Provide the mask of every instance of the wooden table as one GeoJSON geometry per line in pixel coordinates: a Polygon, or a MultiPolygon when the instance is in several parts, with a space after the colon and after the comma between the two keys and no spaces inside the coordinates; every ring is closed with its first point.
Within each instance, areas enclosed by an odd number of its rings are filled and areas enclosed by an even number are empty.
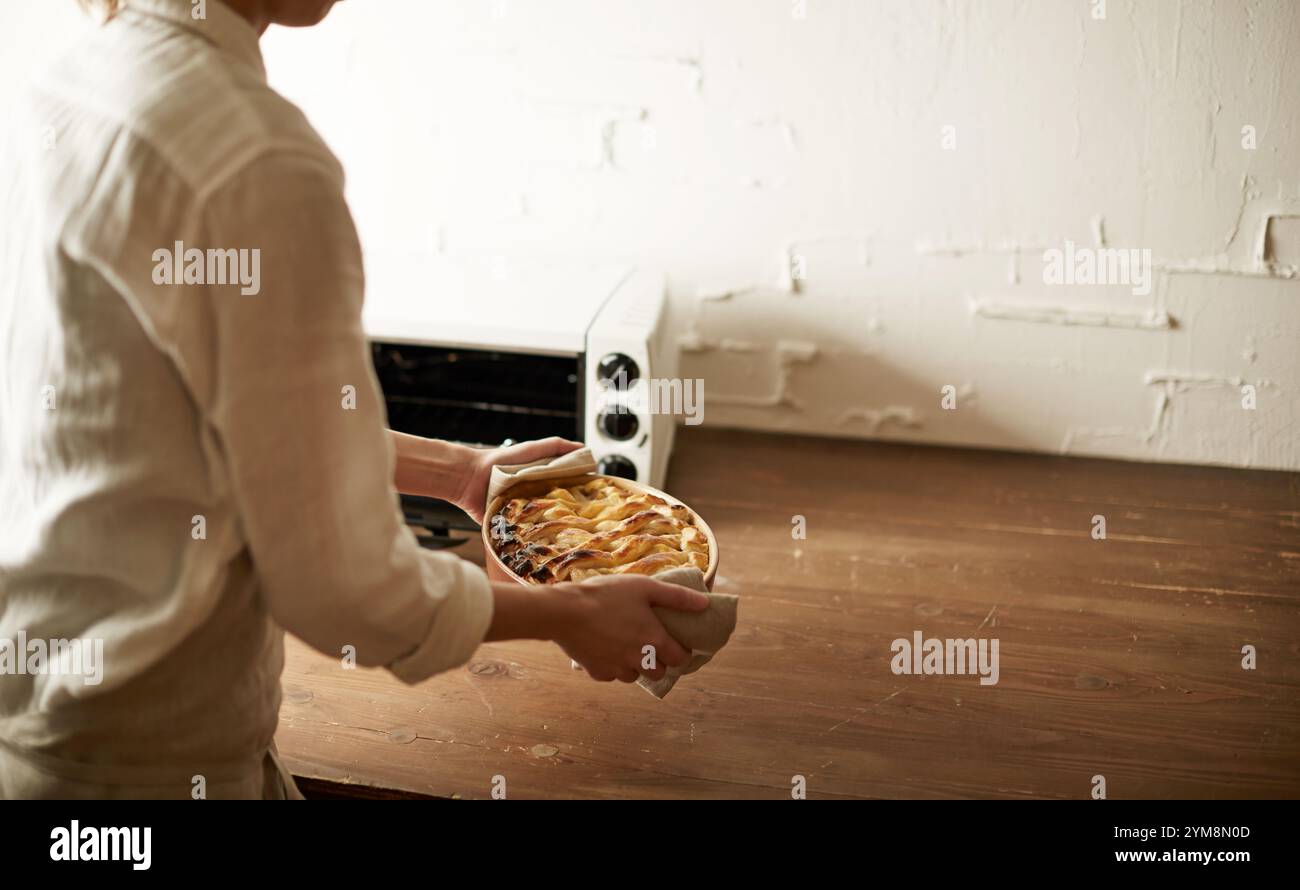
{"type": "Polygon", "coordinates": [[[805,777],[808,797],[1088,797],[1099,774],[1110,798],[1300,797],[1300,474],[1144,464],[684,428],[666,488],[699,510],[720,537],[722,561],[716,590],[742,596],[739,626],[729,646],[702,672],[684,679],[662,703],[634,686],[590,682],[552,643],[485,644],[469,665],[411,688],[378,670],[340,670],[338,662],[289,639],[278,745],[292,769],[312,790],[328,787],[315,780],[438,796],[489,797],[499,775],[510,798],[789,798],[795,776],[805,777]],[[977,677],[894,675],[890,642],[918,631],[936,638],[998,638],[1000,682],[981,686],[977,677]],[[795,514],[807,517],[807,540],[791,538],[795,514]],[[1257,648],[1257,669],[1241,667],[1246,644],[1257,648]],[[1106,516],[1106,540],[1093,539],[1094,515],[1106,516]]]}

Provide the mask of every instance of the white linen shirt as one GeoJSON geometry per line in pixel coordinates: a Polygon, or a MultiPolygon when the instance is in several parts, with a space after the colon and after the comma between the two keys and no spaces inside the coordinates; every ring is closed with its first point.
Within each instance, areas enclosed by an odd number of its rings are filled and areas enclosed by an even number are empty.
{"type": "Polygon", "coordinates": [[[34,88],[4,127],[9,145],[0,196],[0,638],[103,640],[102,683],[68,675],[0,673],[0,752],[51,778],[20,786],[23,794],[57,793],[69,781],[90,797],[107,787],[189,796],[194,775],[237,793],[257,793],[277,722],[284,628],[343,663],[346,653],[413,683],[466,662],[492,620],[492,593],[482,569],[455,556],[421,550],[399,516],[384,408],[360,322],[363,288],[361,257],[337,161],[300,112],[268,86],[255,30],[221,2],[206,3],[206,20],[194,20],[190,0],[129,0],[125,11],[92,32],[34,88]],[[220,282],[223,260],[189,263],[194,251],[230,250],[259,251],[257,287],[220,282]],[[167,284],[167,254],[179,244],[191,274],[167,284]]]}

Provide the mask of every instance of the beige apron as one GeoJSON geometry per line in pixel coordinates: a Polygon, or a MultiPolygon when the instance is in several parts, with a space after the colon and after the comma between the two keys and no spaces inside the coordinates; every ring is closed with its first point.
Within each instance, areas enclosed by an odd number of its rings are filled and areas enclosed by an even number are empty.
{"type": "MultiPolygon", "coordinates": [[[[190,781],[152,782],[128,769],[117,771],[121,775],[115,776],[111,767],[77,768],[29,753],[19,752],[0,742],[0,799],[54,799],[77,800],[100,799],[189,799],[194,797],[194,786],[190,781]]],[[[258,763],[249,764],[244,776],[223,777],[206,783],[204,799],[238,799],[299,800],[304,799],[272,743],[258,763]]]]}

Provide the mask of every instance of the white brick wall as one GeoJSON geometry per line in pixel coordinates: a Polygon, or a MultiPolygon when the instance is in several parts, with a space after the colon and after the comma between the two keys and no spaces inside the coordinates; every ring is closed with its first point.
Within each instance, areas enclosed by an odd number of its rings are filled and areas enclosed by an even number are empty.
{"type": "Polygon", "coordinates": [[[449,252],[535,252],[655,263],[668,272],[689,375],[706,379],[706,423],[1146,459],[1300,469],[1300,113],[1300,5],[1284,0],[1228,3],[1108,0],[1101,20],[1094,0],[466,0],[347,0],[319,30],[269,33],[265,42],[273,82],[303,106],[349,168],[350,196],[366,244],[449,252]],[[1044,285],[1043,250],[1076,244],[1150,249],[1157,270],[1151,295],[1135,296],[1127,286],[1044,285]],[[1243,410],[1241,386],[1257,387],[1257,409],[1243,410]],[[939,407],[945,384],[958,391],[957,410],[939,407]],[[803,281],[789,278],[792,257],[806,267],[803,281]],[[1246,126],[1255,128],[1256,149],[1242,148],[1246,126]]]}

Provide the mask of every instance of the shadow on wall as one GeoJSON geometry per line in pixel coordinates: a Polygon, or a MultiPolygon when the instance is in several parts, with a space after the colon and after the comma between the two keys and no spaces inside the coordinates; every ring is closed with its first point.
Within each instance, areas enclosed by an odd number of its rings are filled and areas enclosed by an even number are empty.
{"type": "Polygon", "coordinates": [[[864,331],[857,330],[854,317],[804,311],[796,317],[782,314],[757,294],[735,294],[713,305],[708,330],[727,330],[727,336],[706,336],[697,329],[698,319],[679,320],[680,376],[704,379],[705,423],[723,427],[756,428],[842,437],[913,441],[957,445],[991,445],[1012,450],[1042,450],[1039,444],[1019,434],[1017,427],[995,423],[981,408],[977,389],[956,366],[961,356],[952,356],[954,364],[940,370],[933,378],[911,374],[884,352],[863,351],[863,343],[878,339],[879,327],[868,320],[864,331]],[[728,303],[723,313],[715,306],[728,303]]]}

